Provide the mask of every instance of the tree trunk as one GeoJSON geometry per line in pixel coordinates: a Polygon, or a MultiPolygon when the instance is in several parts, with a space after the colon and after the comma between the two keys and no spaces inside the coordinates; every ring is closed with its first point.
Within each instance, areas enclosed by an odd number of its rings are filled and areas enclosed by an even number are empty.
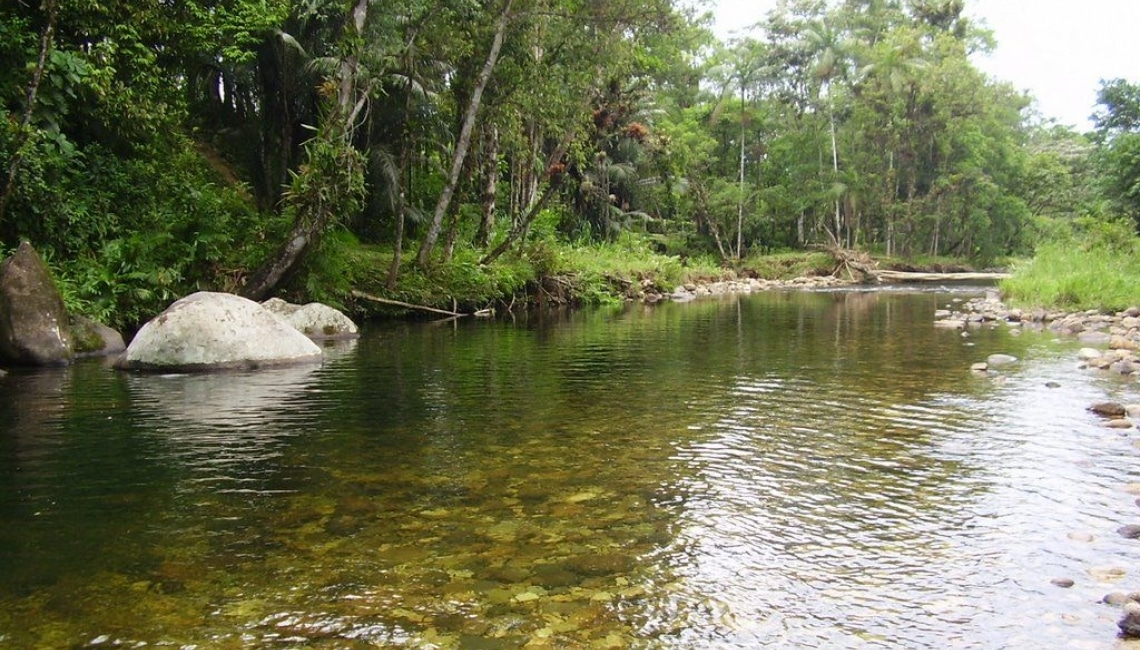
{"type": "Polygon", "coordinates": [[[402,260],[402,251],[405,227],[404,201],[401,197],[399,208],[396,214],[396,235],[392,262],[390,266],[386,285],[389,290],[394,290],[397,286],[399,275],[399,271],[402,260]]]}
{"type": "Polygon", "coordinates": [[[400,134],[400,149],[397,162],[397,177],[399,181],[394,209],[396,217],[396,228],[392,259],[386,283],[388,289],[393,290],[397,287],[402,259],[406,219],[406,193],[411,190],[409,181],[411,176],[409,167],[410,141],[408,126],[411,120],[412,108],[413,65],[409,54],[412,50],[417,30],[412,29],[405,33],[404,64],[407,80],[405,86],[405,98],[403,116],[403,123],[400,134]]]}
{"type": "Polygon", "coordinates": [[[450,262],[453,259],[455,247],[458,237],[460,217],[459,209],[450,209],[451,216],[448,228],[444,238],[443,254],[442,259],[445,264],[450,262]]]}
{"type": "MultiPolygon", "coordinates": [[[[838,182],[839,177],[836,128],[834,115],[833,102],[830,91],[830,83],[827,90],[828,98],[828,106],[833,169],[833,183],[838,182]]],[[[840,196],[835,196],[835,231],[836,245],[841,247],[841,234],[842,230],[841,217],[840,196]]]]}
{"type": "Polygon", "coordinates": [[[484,90],[496,65],[510,18],[510,10],[514,0],[506,0],[498,22],[490,50],[478,78],[463,120],[446,185],[440,195],[429,228],[421,245],[417,258],[417,265],[421,268],[426,268],[440,233],[444,217],[448,210],[457,185],[470,144],[472,133],[484,90]]]}
{"type": "Polygon", "coordinates": [[[499,136],[497,127],[490,127],[487,137],[487,149],[485,153],[485,181],[482,200],[482,217],[476,237],[477,246],[485,247],[489,244],[491,235],[494,229],[498,179],[499,175],[499,136]]]}
{"type": "Polygon", "coordinates": [[[740,142],[739,173],[739,186],[737,230],[735,258],[740,259],[742,255],[743,227],[744,213],[745,189],[745,138],[746,134],[745,125],[745,90],[742,77],[741,98],[741,119],[740,142]]]}
{"type": "Polygon", "coordinates": [[[521,238],[529,228],[530,224],[545,205],[554,192],[561,185],[560,176],[551,180],[546,189],[530,208],[527,214],[498,246],[480,260],[480,265],[487,265],[493,262],[513,245],[515,241],[521,238]]]}
{"type": "Polygon", "coordinates": [[[38,90],[44,75],[48,55],[52,47],[58,12],[57,0],[45,0],[43,8],[47,16],[47,22],[41,34],[40,50],[36,66],[26,91],[24,112],[14,144],[12,157],[8,167],[6,180],[0,198],[0,223],[3,223],[5,212],[15,188],[16,177],[23,158],[23,149],[29,138],[29,131],[35,107],[38,90]]]}
{"type": "Polygon", "coordinates": [[[491,263],[505,252],[521,237],[526,233],[531,223],[561,184],[564,173],[555,170],[555,166],[560,163],[575,135],[575,130],[570,130],[548,158],[545,168],[550,176],[550,181],[542,195],[532,203],[525,217],[516,224],[503,242],[480,260],[480,265],[486,265],[491,263]]]}

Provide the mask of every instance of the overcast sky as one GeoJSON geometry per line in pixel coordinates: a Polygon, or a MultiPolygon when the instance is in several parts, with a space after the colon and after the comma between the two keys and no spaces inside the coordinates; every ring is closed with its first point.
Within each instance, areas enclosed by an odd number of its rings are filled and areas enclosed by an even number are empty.
{"type": "MultiPolygon", "coordinates": [[[[999,45],[993,55],[974,61],[982,70],[997,78],[1012,82],[1017,88],[1029,91],[1038,101],[1037,108],[1045,116],[1083,130],[1090,128],[1088,117],[1093,112],[1099,80],[1120,77],[1140,83],[1140,0],[967,0],[967,14],[984,20],[995,34],[999,45]]],[[[717,22],[717,31],[724,38],[740,34],[740,28],[760,22],[777,0],[711,0],[717,22]]]]}

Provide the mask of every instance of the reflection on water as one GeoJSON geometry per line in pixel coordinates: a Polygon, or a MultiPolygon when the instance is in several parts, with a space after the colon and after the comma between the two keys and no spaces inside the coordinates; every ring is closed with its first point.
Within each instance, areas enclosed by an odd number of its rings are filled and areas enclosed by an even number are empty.
{"type": "Polygon", "coordinates": [[[1140,589],[1139,546],[1113,532],[1140,515],[1123,487],[1139,479],[1129,435],[1102,429],[1083,410],[1107,390],[1128,402],[1129,387],[1074,371],[1071,350],[1041,334],[982,329],[968,335],[932,328],[930,315],[953,295],[841,292],[821,294],[770,293],[741,299],[540,316],[525,321],[379,327],[317,367],[211,375],[135,376],[91,364],[2,378],[0,460],[0,646],[29,647],[193,645],[204,648],[321,647],[495,648],[1115,647],[1115,610],[1095,602],[1108,591],[1140,589]],[[1024,358],[998,381],[970,376],[969,364],[999,350],[1024,358]],[[1076,581],[1067,591],[1049,584],[1057,576],[1076,581]]]}

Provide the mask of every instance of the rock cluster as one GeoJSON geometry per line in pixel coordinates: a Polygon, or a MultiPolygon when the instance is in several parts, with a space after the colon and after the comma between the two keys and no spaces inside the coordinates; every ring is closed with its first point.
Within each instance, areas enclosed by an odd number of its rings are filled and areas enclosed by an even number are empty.
{"type": "MultiPolygon", "coordinates": [[[[937,326],[958,329],[1005,323],[1012,327],[1037,327],[1074,337],[1087,345],[1077,355],[1082,367],[1111,373],[1125,377],[1140,377],[1140,306],[1110,313],[1093,310],[1074,312],[1011,309],[1001,302],[996,293],[989,293],[986,297],[966,301],[954,309],[939,310],[935,315],[937,326]]],[[[1140,593],[1111,593],[1104,597],[1103,602],[1123,609],[1118,625],[1121,636],[1140,637],[1140,593]]],[[[1134,426],[1131,419],[1140,416],[1140,405],[1128,405],[1108,401],[1091,404],[1087,410],[1102,419],[1108,428],[1130,429],[1134,426]]],[[[1128,524],[1117,529],[1117,534],[1127,539],[1140,539],[1140,524],[1128,524]]],[[[970,369],[985,373],[992,366],[988,363],[976,363],[970,369]]],[[[1072,586],[1070,579],[1054,579],[1053,584],[1064,587],[1072,586]]]]}
{"type": "Polygon", "coordinates": [[[1140,307],[1132,307],[1121,312],[1106,313],[1095,310],[1076,312],[1049,311],[1040,309],[1029,311],[1008,308],[993,292],[984,297],[973,299],[960,304],[956,309],[939,310],[935,314],[935,324],[939,327],[962,329],[990,324],[1005,323],[1012,327],[1036,327],[1075,337],[1089,346],[1082,349],[1078,355],[1084,367],[1108,371],[1119,375],[1132,376],[1140,372],[1140,307]]]}
{"type": "Polygon", "coordinates": [[[700,297],[736,294],[778,289],[820,289],[846,285],[850,283],[833,276],[815,276],[811,277],[799,277],[788,281],[751,278],[719,281],[706,284],[688,283],[677,287],[666,297],[679,302],[684,302],[700,297]]]}
{"type": "Polygon", "coordinates": [[[163,371],[193,371],[235,369],[250,369],[318,362],[322,360],[322,350],[307,337],[256,302],[231,294],[208,292],[198,292],[175,302],[165,311],[144,325],[115,365],[121,369],[163,371]]]}
{"type": "Polygon", "coordinates": [[[120,369],[177,372],[239,369],[245,370],[322,362],[324,352],[313,340],[356,338],[359,329],[348,317],[334,308],[318,303],[295,305],[279,299],[271,299],[261,304],[233,294],[212,292],[198,292],[175,302],[166,310],[144,325],[116,364],[120,369]]]}

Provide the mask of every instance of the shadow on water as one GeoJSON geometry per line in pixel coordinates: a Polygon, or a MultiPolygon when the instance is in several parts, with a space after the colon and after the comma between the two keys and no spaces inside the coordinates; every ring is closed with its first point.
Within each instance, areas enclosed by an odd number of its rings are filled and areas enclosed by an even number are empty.
{"type": "Polygon", "coordinates": [[[537,314],[515,320],[373,326],[356,345],[335,349],[323,366],[240,374],[151,376],[114,373],[96,363],[0,379],[0,472],[6,488],[0,504],[0,642],[11,647],[190,644],[206,647],[639,647],[1032,647],[1041,633],[1065,647],[1112,647],[1112,611],[1094,603],[1117,580],[1126,591],[1134,577],[1105,570],[1136,565],[1137,549],[1111,532],[1135,510],[1120,486],[1137,479],[1128,439],[1098,428],[1082,408],[1107,388],[1101,379],[1073,371],[1070,346],[1035,332],[1013,335],[1005,327],[961,333],[933,328],[931,313],[964,293],[850,292],[776,293],[688,303],[537,314]],[[968,366],[995,351],[1026,359],[997,379],[970,376],[968,366]],[[1062,574],[1078,583],[1064,592],[1047,583],[1062,574]]]}

